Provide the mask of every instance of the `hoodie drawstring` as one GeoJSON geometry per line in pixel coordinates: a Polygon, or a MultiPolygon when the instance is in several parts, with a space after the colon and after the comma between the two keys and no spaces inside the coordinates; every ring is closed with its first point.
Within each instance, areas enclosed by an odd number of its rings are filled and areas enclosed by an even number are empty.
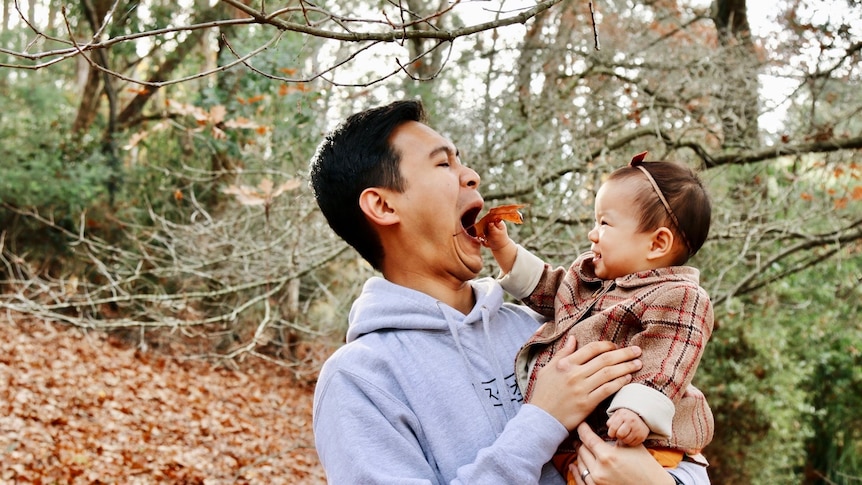
{"type": "Polygon", "coordinates": [[[482,394],[483,389],[482,382],[475,367],[471,362],[462,343],[457,325],[448,314],[441,302],[437,302],[437,306],[443,314],[448,326],[454,342],[470,374],[470,381],[476,395],[488,419],[497,435],[501,434],[507,421],[514,415],[511,402],[514,398],[507,384],[499,362],[494,353],[491,352],[489,326],[490,316],[486,307],[482,306],[482,313],[483,329],[486,341],[485,350],[486,357],[494,363],[496,375],[495,379],[498,383],[498,393],[505,417],[504,421],[491,412],[493,407],[488,402],[488,396],[482,394]]]}
{"type": "MultiPolygon", "coordinates": [[[[513,404],[517,399],[506,380],[506,376],[500,363],[496,353],[492,351],[493,347],[493,343],[490,332],[490,311],[484,304],[481,308],[483,328],[486,344],[487,355],[493,361],[496,377],[499,383],[500,400],[503,407],[506,422],[514,417],[516,411],[513,404]]],[[[514,368],[512,374],[514,378],[514,368]]]]}

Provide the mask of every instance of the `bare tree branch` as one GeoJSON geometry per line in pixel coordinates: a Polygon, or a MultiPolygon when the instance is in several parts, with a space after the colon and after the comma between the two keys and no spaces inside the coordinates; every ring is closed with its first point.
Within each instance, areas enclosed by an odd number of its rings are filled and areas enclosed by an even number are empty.
{"type": "MultiPolygon", "coordinates": [[[[862,219],[859,219],[845,227],[832,232],[812,235],[793,234],[793,238],[802,240],[777,252],[755,266],[743,277],[737,280],[734,285],[717,295],[712,295],[713,302],[717,305],[732,297],[752,293],[772,283],[809,268],[837,254],[841,249],[843,245],[862,240],[862,219]],[[773,272],[769,270],[773,266],[800,255],[799,260],[785,265],[784,269],[773,272]],[[825,249],[819,253],[811,251],[815,249],[825,249]]],[[[786,237],[780,237],[775,241],[783,241],[786,237]]]]}
{"type": "MultiPolygon", "coordinates": [[[[167,76],[173,68],[172,62],[182,58],[182,52],[172,54],[162,67],[147,79],[141,79],[96,65],[85,54],[89,52],[108,49],[118,44],[183,32],[198,35],[204,31],[230,26],[255,24],[274,27],[281,32],[293,32],[318,38],[348,43],[372,43],[361,50],[369,49],[377,43],[390,43],[408,40],[429,39],[439,41],[436,45],[411,59],[410,63],[432,52],[444,42],[450,42],[482,32],[516,24],[522,24],[550,9],[563,0],[545,0],[516,14],[499,17],[493,21],[458,28],[444,29],[430,22],[455,10],[461,2],[457,0],[427,15],[396,23],[391,21],[384,13],[381,19],[342,16],[302,2],[299,7],[286,7],[267,14],[263,3],[258,10],[237,0],[223,0],[221,2],[249,15],[242,19],[216,19],[119,36],[101,40],[108,17],[113,15],[117,5],[116,1],[90,42],[80,43],[70,35],[66,38],[49,37],[28,21],[27,26],[40,38],[51,40],[71,47],[32,53],[0,48],[0,53],[26,61],[43,61],[35,64],[0,62],[0,67],[38,71],[77,56],[84,56],[93,67],[124,81],[154,88],[185,82],[227,70],[239,64],[248,65],[248,60],[266,49],[270,43],[252,50],[249,54],[237,55],[238,60],[218,68],[171,80],[167,76]],[[300,12],[305,20],[304,24],[284,20],[280,17],[300,12]],[[341,29],[335,30],[318,27],[330,22],[341,29]],[[380,27],[380,30],[353,30],[351,24],[361,28],[380,27]],[[319,15],[320,19],[312,21],[309,14],[319,15]],[[432,28],[418,28],[426,25],[432,28]]],[[[310,82],[348,63],[354,58],[355,54],[320,71],[302,77],[289,79],[289,82],[310,82]]],[[[370,83],[344,85],[367,86],[405,70],[403,65],[394,71],[370,83]]],[[[131,116],[120,114],[121,123],[127,124],[131,116]]],[[[138,106],[136,100],[130,108],[138,106]]]]}

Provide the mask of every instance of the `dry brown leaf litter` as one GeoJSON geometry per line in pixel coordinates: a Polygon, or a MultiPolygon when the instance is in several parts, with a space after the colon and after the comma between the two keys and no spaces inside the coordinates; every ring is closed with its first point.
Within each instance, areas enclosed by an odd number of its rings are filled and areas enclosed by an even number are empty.
{"type": "Polygon", "coordinates": [[[17,317],[11,320],[0,316],[0,483],[119,484],[181,483],[186,484],[321,484],[326,482],[314,450],[311,423],[312,388],[297,385],[290,373],[275,365],[264,363],[246,366],[240,371],[219,369],[201,361],[181,362],[117,345],[103,335],[17,317]]]}

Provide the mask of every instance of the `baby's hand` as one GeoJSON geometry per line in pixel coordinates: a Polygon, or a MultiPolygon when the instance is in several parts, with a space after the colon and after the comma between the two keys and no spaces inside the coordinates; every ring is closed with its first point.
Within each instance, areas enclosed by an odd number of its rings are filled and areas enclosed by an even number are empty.
{"type": "Polygon", "coordinates": [[[487,225],[484,237],[482,238],[484,245],[493,251],[497,251],[503,248],[510,243],[514,244],[514,242],[509,238],[505,222],[499,220],[490,222],[487,225]]]}
{"type": "Polygon", "coordinates": [[[635,446],[644,442],[649,434],[649,428],[636,412],[623,408],[614,411],[607,423],[609,429],[608,434],[609,437],[615,439],[619,442],[629,446],[635,446]]]}
{"type": "Polygon", "coordinates": [[[517,247],[514,241],[508,235],[505,222],[499,220],[488,223],[485,229],[485,234],[481,242],[487,247],[491,249],[492,253],[500,268],[502,274],[507,274],[512,270],[517,254],[517,247]]]}

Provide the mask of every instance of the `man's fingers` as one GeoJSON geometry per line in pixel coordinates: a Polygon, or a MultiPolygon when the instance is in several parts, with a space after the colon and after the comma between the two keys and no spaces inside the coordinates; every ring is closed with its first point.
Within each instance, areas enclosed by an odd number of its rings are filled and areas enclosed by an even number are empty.
{"type": "Polygon", "coordinates": [[[577,344],[574,338],[570,336],[565,341],[563,347],[556,352],[549,365],[553,365],[557,371],[567,373],[576,368],[578,378],[588,390],[592,399],[603,400],[618,391],[631,380],[631,374],[639,370],[643,365],[637,357],[641,354],[641,349],[637,347],[629,347],[618,349],[612,342],[604,341],[593,342],[581,348],[577,348],[577,344]]]}
{"type": "Polygon", "coordinates": [[[588,453],[593,460],[595,460],[594,451],[601,446],[608,446],[592,429],[586,422],[579,424],[576,429],[581,442],[586,446],[588,453]]]}
{"type": "Polygon", "coordinates": [[[577,467],[581,470],[598,470],[597,466],[596,453],[601,446],[609,446],[596,434],[595,434],[588,424],[582,422],[576,429],[583,445],[578,448],[578,458],[577,467]]]}
{"type": "MultiPolygon", "coordinates": [[[[596,341],[588,344],[576,350],[572,348],[568,355],[565,355],[561,358],[565,358],[575,365],[582,365],[594,361],[598,361],[597,357],[600,357],[615,349],[617,345],[608,341],[596,341]]],[[[569,337],[566,342],[564,348],[568,348],[569,342],[574,337],[569,337]]]]}
{"type": "Polygon", "coordinates": [[[631,374],[639,369],[639,366],[628,364],[618,364],[618,371],[613,373],[619,376],[607,381],[603,381],[604,377],[600,377],[595,375],[588,378],[589,383],[595,386],[591,394],[600,402],[606,399],[614,394],[627,384],[631,382],[632,378],[631,374]]]}
{"type": "MultiPolygon", "coordinates": [[[[617,348],[616,345],[608,341],[592,342],[578,349],[573,353],[565,358],[575,365],[583,365],[588,376],[621,363],[631,361],[639,357],[642,352],[639,347],[633,346],[621,348],[617,348]]],[[[612,376],[605,376],[609,378],[612,376]]]]}
{"type": "Polygon", "coordinates": [[[572,362],[569,358],[575,351],[577,347],[576,339],[572,336],[567,336],[563,345],[554,355],[549,365],[555,365],[557,369],[564,372],[568,371],[571,367],[572,362]]]}
{"type": "Polygon", "coordinates": [[[569,470],[575,478],[576,485],[587,485],[582,477],[583,470],[585,469],[582,464],[580,466],[574,463],[570,465],[569,470]]]}
{"type": "MultiPolygon", "coordinates": [[[[583,368],[587,383],[597,394],[601,395],[600,399],[604,399],[618,391],[625,385],[631,382],[632,374],[636,372],[642,368],[642,362],[638,359],[633,360],[624,361],[594,370],[590,369],[592,362],[585,364],[583,368]]],[[[618,354],[619,359],[626,359],[630,357],[628,353],[618,354]]],[[[621,349],[610,353],[617,352],[628,349],[621,349]]],[[[597,360],[608,354],[604,354],[596,359],[597,360]]]]}

